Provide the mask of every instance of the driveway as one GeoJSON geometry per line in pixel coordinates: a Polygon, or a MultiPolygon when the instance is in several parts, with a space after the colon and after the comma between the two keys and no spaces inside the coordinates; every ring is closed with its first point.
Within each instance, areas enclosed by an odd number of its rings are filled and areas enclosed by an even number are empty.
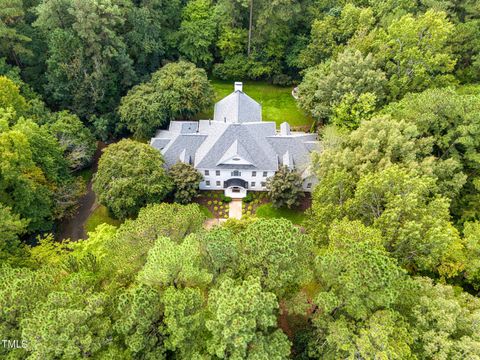
{"type": "Polygon", "coordinates": [[[242,215],[242,200],[240,199],[232,199],[232,200],[229,205],[229,218],[241,219],[242,215]]]}

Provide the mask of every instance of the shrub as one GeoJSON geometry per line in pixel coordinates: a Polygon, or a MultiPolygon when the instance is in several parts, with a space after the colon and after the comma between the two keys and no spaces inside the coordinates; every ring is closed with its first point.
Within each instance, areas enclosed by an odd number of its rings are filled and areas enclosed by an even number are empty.
{"type": "Polygon", "coordinates": [[[228,203],[232,201],[232,198],[224,195],[223,193],[220,198],[224,203],[228,203]]]}
{"type": "Polygon", "coordinates": [[[243,198],[243,202],[245,203],[249,203],[254,200],[254,194],[251,192],[250,192],[243,198]]]}
{"type": "Polygon", "coordinates": [[[214,206],[214,211],[218,211],[218,206],[214,206]]]}
{"type": "Polygon", "coordinates": [[[207,203],[208,205],[212,205],[212,201],[210,199],[207,203]]]}
{"type": "Polygon", "coordinates": [[[247,211],[246,214],[247,216],[251,216],[251,211],[247,211]]]}
{"type": "Polygon", "coordinates": [[[251,210],[249,211],[253,210],[253,206],[251,205],[250,204],[247,208],[247,210],[251,210]]]}

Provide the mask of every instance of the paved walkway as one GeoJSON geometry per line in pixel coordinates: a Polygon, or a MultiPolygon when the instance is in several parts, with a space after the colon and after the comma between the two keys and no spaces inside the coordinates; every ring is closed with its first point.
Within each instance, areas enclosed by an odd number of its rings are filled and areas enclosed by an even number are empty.
{"type": "Polygon", "coordinates": [[[240,199],[234,199],[230,202],[229,207],[229,218],[241,219],[242,215],[242,200],[240,199]]]}

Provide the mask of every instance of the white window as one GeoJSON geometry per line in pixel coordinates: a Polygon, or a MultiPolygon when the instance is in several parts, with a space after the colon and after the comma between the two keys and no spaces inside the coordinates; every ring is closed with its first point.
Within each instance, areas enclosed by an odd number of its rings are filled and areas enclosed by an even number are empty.
{"type": "Polygon", "coordinates": [[[206,183],[206,186],[210,186],[210,181],[207,180],[205,183],[206,183]]]}
{"type": "Polygon", "coordinates": [[[312,183],[308,183],[306,187],[309,189],[312,187],[312,183]]]}
{"type": "Polygon", "coordinates": [[[255,182],[251,182],[251,187],[255,187],[256,185],[256,183],[255,182]]]}
{"type": "Polygon", "coordinates": [[[266,187],[266,182],[261,182],[261,186],[263,187],[266,187]]]}
{"type": "Polygon", "coordinates": [[[220,181],[216,181],[216,186],[221,186],[221,182],[220,181]]]}
{"type": "Polygon", "coordinates": [[[256,177],[256,171],[252,171],[252,177],[256,177]]]}
{"type": "Polygon", "coordinates": [[[216,170],[216,176],[220,176],[220,171],[218,170],[216,170]]]}
{"type": "Polygon", "coordinates": [[[269,172],[265,171],[263,173],[263,177],[267,177],[268,173],[269,172]]]}
{"type": "Polygon", "coordinates": [[[207,175],[209,175],[209,170],[205,170],[205,175],[209,176],[207,175]]]}
{"type": "Polygon", "coordinates": [[[241,172],[237,170],[236,170],[232,172],[231,175],[232,176],[241,176],[241,172]]]}

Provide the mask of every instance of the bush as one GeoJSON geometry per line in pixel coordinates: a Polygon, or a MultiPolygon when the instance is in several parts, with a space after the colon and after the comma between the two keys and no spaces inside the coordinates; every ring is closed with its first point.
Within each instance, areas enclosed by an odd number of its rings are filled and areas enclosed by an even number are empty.
{"type": "Polygon", "coordinates": [[[250,192],[243,198],[243,202],[245,203],[249,203],[253,201],[254,199],[254,194],[251,192],[250,192]]]}
{"type": "Polygon", "coordinates": [[[207,203],[207,205],[212,205],[212,201],[210,199],[207,203]]]}
{"type": "Polygon", "coordinates": [[[247,208],[247,210],[251,210],[249,211],[253,210],[253,206],[251,205],[250,204],[247,208]]]}
{"type": "Polygon", "coordinates": [[[213,203],[213,204],[217,205],[219,203],[218,200],[214,200],[213,203]]]}
{"type": "Polygon", "coordinates": [[[246,214],[247,216],[251,216],[252,212],[251,214],[251,211],[247,211],[246,214]]]}
{"type": "Polygon", "coordinates": [[[224,195],[223,193],[220,198],[224,203],[228,203],[232,201],[232,198],[224,195]]]}

